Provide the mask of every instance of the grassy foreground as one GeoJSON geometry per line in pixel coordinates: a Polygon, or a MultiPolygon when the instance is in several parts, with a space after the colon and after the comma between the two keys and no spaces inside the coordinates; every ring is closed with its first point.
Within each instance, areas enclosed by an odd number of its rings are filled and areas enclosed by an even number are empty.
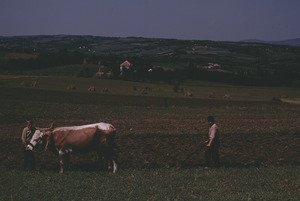
{"type": "Polygon", "coordinates": [[[178,170],[170,169],[136,169],[122,170],[115,174],[109,174],[106,172],[67,172],[61,175],[55,172],[28,172],[12,170],[1,170],[0,184],[1,200],[299,200],[300,186],[299,176],[300,170],[299,166],[294,166],[276,167],[272,166],[265,168],[228,168],[214,169],[206,171],[200,168],[178,170]]]}
{"type": "MultiPolygon", "coordinates": [[[[299,90],[290,88],[260,88],[206,85],[197,83],[188,83],[184,87],[185,91],[189,90],[194,93],[193,97],[185,97],[183,93],[174,93],[171,85],[137,83],[111,80],[82,79],[65,77],[61,78],[53,77],[26,78],[0,79],[0,141],[1,145],[0,192],[0,200],[140,200],[273,200],[300,200],[299,165],[272,166],[257,168],[222,168],[205,171],[201,168],[182,169],[176,170],[172,168],[148,169],[137,168],[130,162],[132,168],[122,169],[116,174],[110,174],[106,172],[84,171],[69,171],[60,176],[56,171],[30,172],[19,171],[22,161],[22,153],[15,148],[19,146],[20,135],[26,118],[32,117],[38,125],[47,126],[55,119],[58,125],[66,125],[90,122],[105,121],[113,123],[118,129],[118,136],[126,138],[124,146],[127,152],[123,155],[123,165],[131,155],[141,154],[145,144],[150,141],[142,141],[148,138],[132,138],[131,141],[139,139],[140,144],[135,144],[128,153],[127,145],[128,135],[146,135],[158,133],[162,135],[176,135],[197,134],[207,132],[207,126],[204,118],[209,115],[215,115],[222,130],[224,147],[228,152],[221,152],[227,157],[222,160],[228,161],[239,156],[247,161],[251,156],[255,162],[265,161],[263,154],[273,155],[280,159],[285,157],[288,150],[291,156],[295,156],[295,165],[299,161],[296,157],[297,141],[299,134],[299,105],[283,103],[274,98],[284,96],[294,98],[300,98],[299,90]],[[30,84],[34,79],[40,83],[38,88],[20,86],[21,82],[25,81],[30,84]],[[138,92],[146,86],[152,89],[146,97],[138,92]],[[76,84],[76,90],[67,92],[66,87],[70,84],[76,84]],[[96,86],[97,92],[88,92],[87,88],[91,85],[96,86]],[[231,139],[238,136],[240,143],[232,145],[231,139]],[[225,100],[221,97],[228,92],[231,96],[231,100],[225,100]],[[213,99],[207,98],[212,91],[217,97],[213,99]],[[109,93],[101,92],[104,87],[109,87],[109,93]],[[285,136],[290,136],[289,141],[285,141],[285,136]],[[256,137],[249,141],[251,135],[256,137]],[[155,124],[161,122],[157,128],[155,124]]],[[[168,153],[166,149],[177,143],[174,139],[168,139],[164,138],[166,147],[160,147],[168,153]]],[[[184,150],[186,145],[177,147],[184,150]]],[[[151,158],[157,160],[155,153],[151,158]]],[[[143,154],[139,159],[145,159],[143,154]]],[[[189,154],[192,149],[185,152],[189,154]]],[[[47,163],[49,158],[44,158],[47,163]]],[[[154,149],[150,146],[152,153],[154,149]]]]}

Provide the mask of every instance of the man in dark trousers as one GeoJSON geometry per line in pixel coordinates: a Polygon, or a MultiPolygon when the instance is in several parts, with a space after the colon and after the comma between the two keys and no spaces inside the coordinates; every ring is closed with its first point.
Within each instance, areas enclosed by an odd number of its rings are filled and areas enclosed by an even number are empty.
{"type": "Polygon", "coordinates": [[[29,144],[31,139],[32,139],[33,134],[35,133],[36,129],[34,126],[32,121],[31,120],[27,120],[26,122],[27,124],[25,128],[23,129],[22,136],[23,149],[24,155],[24,169],[25,171],[28,167],[29,162],[33,171],[35,168],[35,159],[34,154],[32,150],[26,150],[27,145],[29,144]]]}
{"type": "Polygon", "coordinates": [[[208,168],[212,166],[211,160],[212,161],[213,159],[215,167],[219,167],[219,149],[220,145],[219,136],[218,126],[215,123],[214,117],[212,116],[208,116],[207,119],[209,123],[209,139],[205,142],[207,147],[206,151],[205,152],[205,164],[204,169],[210,169],[208,168]]]}

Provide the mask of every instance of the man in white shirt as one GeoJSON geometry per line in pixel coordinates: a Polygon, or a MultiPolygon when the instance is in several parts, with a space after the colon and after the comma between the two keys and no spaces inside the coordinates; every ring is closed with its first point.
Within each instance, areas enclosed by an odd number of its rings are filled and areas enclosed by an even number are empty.
{"type": "Polygon", "coordinates": [[[205,142],[207,147],[207,149],[205,152],[205,164],[204,169],[207,169],[212,166],[211,162],[213,159],[215,167],[219,167],[219,149],[220,145],[219,136],[218,126],[215,123],[214,117],[212,116],[208,116],[207,119],[209,123],[209,139],[205,142]]]}

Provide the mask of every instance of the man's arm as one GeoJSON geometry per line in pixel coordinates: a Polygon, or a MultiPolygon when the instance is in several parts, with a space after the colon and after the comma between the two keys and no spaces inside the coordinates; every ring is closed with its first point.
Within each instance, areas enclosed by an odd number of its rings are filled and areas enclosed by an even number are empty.
{"type": "Polygon", "coordinates": [[[22,133],[22,137],[21,137],[23,145],[26,146],[26,133],[28,129],[27,127],[25,128],[24,128],[22,133]]]}
{"type": "Polygon", "coordinates": [[[210,147],[212,142],[214,138],[209,138],[208,142],[207,147],[210,147]]]}

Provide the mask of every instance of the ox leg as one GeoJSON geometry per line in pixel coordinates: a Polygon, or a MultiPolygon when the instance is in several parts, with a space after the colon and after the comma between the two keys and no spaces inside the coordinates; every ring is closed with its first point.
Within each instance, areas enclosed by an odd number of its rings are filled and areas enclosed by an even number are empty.
{"type": "Polygon", "coordinates": [[[66,170],[69,166],[70,153],[72,152],[71,148],[70,150],[66,150],[64,151],[60,150],[59,153],[60,165],[60,169],[59,173],[63,173],[65,168],[66,170]]]}
{"type": "Polygon", "coordinates": [[[117,169],[117,164],[115,159],[116,155],[114,149],[111,147],[100,147],[100,149],[98,151],[98,159],[99,167],[101,170],[105,170],[112,171],[114,173],[116,173],[117,169]]]}
{"type": "Polygon", "coordinates": [[[116,173],[117,169],[117,162],[116,164],[115,160],[112,159],[113,169],[113,173],[116,173]]]}
{"type": "Polygon", "coordinates": [[[106,157],[105,157],[108,164],[107,163],[108,167],[107,165],[109,171],[111,171],[111,169],[113,173],[116,173],[117,169],[117,164],[115,159],[115,155],[116,155],[113,149],[109,148],[107,154],[106,152],[106,157]]]}
{"type": "Polygon", "coordinates": [[[104,170],[105,162],[105,158],[102,153],[98,153],[98,167],[100,170],[104,170]]]}
{"type": "Polygon", "coordinates": [[[113,171],[111,172],[116,173],[117,169],[117,163],[111,158],[106,158],[107,168],[108,171],[113,171]]]}
{"type": "Polygon", "coordinates": [[[59,158],[60,168],[59,173],[63,173],[64,171],[65,161],[66,153],[61,150],[59,152],[59,158]]]}
{"type": "Polygon", "coordinates": [[[69,169],[70,153],[66,153],[64,157],[64,169],[67,169],[65,170],[69,169]]]}
{"type": "Polygon", "coordinates": [[[112,163],[113,167],[113,171],[112,169],[113,173],[116,173],[117,169],[117,164],[116,160],[117,156],[113,148],[111,148],[110,159],[112,163]]]}
{"type": "Polygon", "coordinates": [[[64,153],[61,151],[59,151],[59,158],[60,168],[59,173],[63,173],[64,158],[64,153]]]}

